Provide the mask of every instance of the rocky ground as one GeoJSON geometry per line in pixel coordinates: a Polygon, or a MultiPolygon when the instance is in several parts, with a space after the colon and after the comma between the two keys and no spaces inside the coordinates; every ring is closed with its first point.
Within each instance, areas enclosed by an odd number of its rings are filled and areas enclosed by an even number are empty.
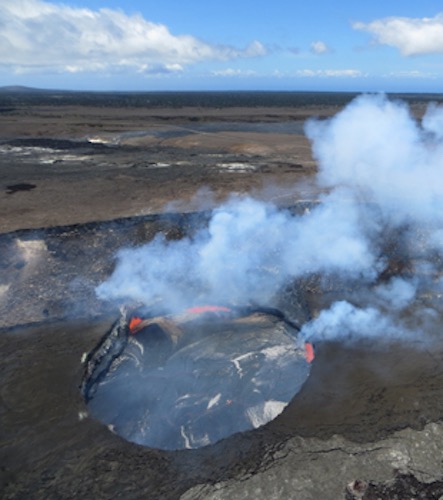
{"type": "MultiPolygon", "coordinates": [[[[442,498],[443,492],[443,343],[380,346],[367,344],[322,343],[316,346],[316,356],[309,379],[282,415],[261,429],[228,438],[215,445],[197,450],[168,452],[136,446],[113,434],[107,427],[90,418],[79,391],[83,370],[81,356],[92,349],[114,321],[117,311],[96,301],[93,288],[111,272],[116,249],[145,241],[161,230],[176,239],[204,221],[209,209],[231,193],[250,193],[300,211],[319,194],[308,182],[316,170],[306,138],[296,129],[267,132],[246,127],[209,130],[197,123],[301,123],[307,116],[326,116],[336,112],[336,108],[270,109],[162,109],[150,113],[141,109],[31,106],[4,110],[0,114],[0,171],[2,175],[0,237],[1,378],[0,401],[0,488],[2,498],[158,498],[207,499],[287,498],[308,499],[442,498]]],[[[304,297],[314,314],[319,301],[311,292],[304,297]]]]}
{"type": "MultiPolygon", "coordinates": [[[[160,212],[169,202],[174,202],[174,209],[191,210],[219,201],[232,193],[259,192],[268,198],[277,196],[287,202],[295,199],[293,185],[311,176],[315,166],[307,139],[302,134],[303,122],[309,111],[231,108],[211,110],[187,109],[172,110],[156,109],[153,115],[137,108],[110,109],[61,106],[43,107],[39,106],[0,113],[0,168],[2,187],[0,193],[1,231],[78,223],[160,212]],[[279,133],[278,126],[270,133],[259,128],[260,120],[293,125],[288,129],[299,133],[279,133]],[[208,124],[215,121],[219,126],[211,130],[208,124]],[[242,127],[230,131],[235,124],[241,123],[242,127]]],[[[325,116],[327,110],[313,108],[311,113],[325,116]]]]}

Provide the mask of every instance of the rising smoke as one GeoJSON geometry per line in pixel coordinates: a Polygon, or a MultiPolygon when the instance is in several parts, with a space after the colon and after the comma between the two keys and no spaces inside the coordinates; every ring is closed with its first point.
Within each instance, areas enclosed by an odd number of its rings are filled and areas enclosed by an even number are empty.
{"type": "Polygon", "coordinates": [[[276,293],[294,279],[315,275],[353,285],[353,298],[335,302],[302,330],[310,340],[360,337],[397,339],[417,335],[437,314],[429,304],[417,308],[417,295],[424,290],[441,291],[443,282],[438,279],[440,259],[443,253],[443,108],[432,105],[419,124],[404,103],[391,101],[382,95],[359,97],[331,119],[309,121],[305,128],[318,164],[317,184],[326,192],[317,205],[301,216],[249,197],[232,198],[214,211],[208,225],[192,236],[178,241],[167,241],[160,235],[146,245],[120,251],[113,275],[96,290],[101,299],[122,301],[133,300],[151,304],[159,297],[174,310],[204,301],[224,304],[271,303],[276,293]],[[393,253],[403,262],[409,263],[397,272],[386,272],[393,266],[388,253],[393,253]],[[404,312],[412,303],[416,312],[404,319],[404,312]]]}

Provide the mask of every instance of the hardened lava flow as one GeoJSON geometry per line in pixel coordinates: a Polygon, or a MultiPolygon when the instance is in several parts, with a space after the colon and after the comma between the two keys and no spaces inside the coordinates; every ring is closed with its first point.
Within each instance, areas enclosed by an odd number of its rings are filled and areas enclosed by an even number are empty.
{"type": "Polygon", "coordinates": [[[108,425],[111,430],[130,441],[150,447],[172,450],[197,448],[212,444],[235,433],[260,427],[272,420],[283,411],[308,378],[313,357],[313,347],[299,338],[297,325],[290,323],[278,309],[205,305],[189,308],[176,314],[156,314],[146,309],[125,311],[86,359],[82,393],[92,416],[108,425]]]}

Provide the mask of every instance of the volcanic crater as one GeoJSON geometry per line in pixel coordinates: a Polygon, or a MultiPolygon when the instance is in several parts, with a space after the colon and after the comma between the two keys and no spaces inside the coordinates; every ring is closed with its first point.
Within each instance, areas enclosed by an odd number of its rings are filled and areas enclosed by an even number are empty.
{"type": "MultiPolygon", "coordinates": [[[[373,478],[367,491],[378,490],[398,475],[399,484],[406,484],[401,475],[425,467],[428,475],[419,475],[424,492],[432,474],[438,475],[440,460],[440,431],[443,346],[435,342],[431,348],[418,348],[397,340],[381,347],[364,340],[357,342],[318,341],[309,377],[281,415],[263,427],[240,433],[195,450],[163,451],[157,448],[186,448],[186,440],[180,444],[148,443],[147,447],[125,441],[98,420],[83,399],[79,386],[84,378],[81,357],[101,344],[105,332],[111,330],[119,311],[103,308],[94,296],[94,287],[110,272],[115,249],[131,240],[134,244],[149,240],[159,231],[178,239],[208,219],[206,213],[148,217],[43,230],[20,231],[2,236],[2,247],[10,258],[5,268],[19,277],[14,284],[17,295],[27,289],[28,300],[9,302],[1,339],[3,353],[8,361],[3,368],[3,430],[9,438],[3,450],[8,458],[3,473],[5,491],[10,498],[31,494],[39,484],[42,497],[55,490],[59,494],[108,495],[116,488],[135,498],[142,489],[148,496],[160,495],[166,498],[216,498],[220,495],[237,495],[254,487],[277,497],[275,481],[286,478],[291,490],[296,484],[310,495],[320,493],[324,487],[320,484],[310,485],[308,477],[321,472],[333,491],[344,496],[348,482],[357,478],[373,478]],[[57,271],[61,263],[88,270],[88,280],[76,287],[69,286],[57,271]],[[29,261],[17,262],[11,249],[19,242],[32,242],[29,261]],[[40,302],[49,286],[64,303],[40,302]],[[35,252],[45,253],[43,260],[35,261],[35,252]],[[90,319],[75,319],[79,310],[90,319]],[[336,474],[337,463],[343,472],[336,474]],[[334,470],[332,478],[326,470],[334,470]]],[[[322,283],[312,279],[291,284],[279,296],[278,310],[290,315],[290,321],[302,325],[336,298],[350,294],[339,282],[322,283]]],[[[307,208],[302,204],[293,210],[302,214],[307,208]]],[[[134,415],[129,410],[129,423],[134,415]]],[[[124,399],[125,385],[121,389],[124,399]]]]}
{"type": "MultiPolygon", "coordinates": [[[[40,163],[38,172],[31,160],[6,153],[0,157],[0,168],[5,174],[5,188],[0,201],[7,217],[2,221],[0,302],[1,312],[2,388],[0,392],[1,446],[0,486],[3,498],[180,498],[184,500],[203,498],[388,498],[412,496],[437,499],[442,492],[443,402],[443,343],[441,339],[441,295],[433,287],[420,289],[415,303],[403,314],[412,316],[414,308],[440,315],[429,324],[428,342],[395,337],[381,342],[375,337],[322,339],[315,341],[315,361],[306,363],[306,344],[298,347],[306,374],[289,395],[260,400],[288,402],[283,411],[263,425],[242,428],[189,447],[189,430],[168,444],[120,436],[94,415],[88,385],[100,364],[95,356],[121,320],[117,306],[98,300],[95,288],[113,273],[116,253],[120,248],[141,246],[161,234],[169,241],[179,241],[207,225],[217,200],[209,200],[206,211],[182,210],[170,205],[168,213],[157,214],[159,205],[178,199],[184,185],[186,202],[206,180],[220,200],[229,192],[248,192],[272,178],[287,186],[310,176],[314,167],[304,136],[290,145],[284,137],[274,148],[273,139],[261,149],[261,137],[254,135],[236,139],[218,136],[216,142],[189,146],[192,138],[174,137],[162,148],[156,138],[135,139],[155,143],[147,161],[145,146],[78,149],[89,158],[77,164],[60,153],[58,163],[40,163]],[[269,168],[234,173],[221,172],[214,151],[227,156],[227,163],[269,164],[269,168]],[[176,161],[184,156],[192,163],[196,155],[202,163],[190,169],[176,161]],[[36,185],[36,189],[15,189],[12,197],[5,189],[22,185],[36,185]],[[150,162],[171,164],[171,168],[149,168],[150,162]],[[294,164],[281,159],[295,149],[294,164]],[[242,154],[272,155],[245,158],[242,154]],[[257,147],[239,147],[252,141],[257,147]],[[116,172],[121,182],[116,188],[116,172]]],[[[187,321],[155,308],[132,310],[123,317],[124,346],[131,344],[137,359],[155,338],[160,346],[155,362],[165,366],[163,356],[182,361],[184,354],[192,356],[199,341],[215,334],[227,340],[234,320],[242,319],[257,332],[257,317],[267,325],[281,325],[297,331],[337,301],[357,304],[356,284],[314,273],[287,283],[267,310],[250,308],[232,318],[208,316],[187,321]],[[129,323],[135,316],[150,324],[133,335],[129,323]]],[[[69,140],[92,133],[100,120],[112,131],[127,131],[146,120],[146,112],[107,108],[100,119],[96,110],[81,106],[64,108],[15,105],[0,115],[5,137],[46,134],[49,138],[63,133],[69,140]]],[[[385,283],[396,277],[430,273],[422,258],[419,242],[411,254],[404,251],[399,232],[392,235],[385,247],[387,262],[378,280],[385,283]]],[[[265,192],[263,197],[280,203],[294,215],[314,210],[320,194],[309,186],[289,195],[289,190],[265,192]]],[[[261,116],[284,117],[330,116],[338,110],[335,106],[310,109],[253,110],[254,121],[261,116]]],[[[203,409],[231,410],[230,398],[217,389],[210,396],[200,389],[192,395],[204,394],[203,409]]],[[[237,376],[246,367],[233,362],[243,351],[228,354],[228,372],[237,376]]],[[[181,121],[190,109],[156,111],[160,116],[181,121]]],[[[156,374],[151,371],[136,374],[148,383],[156,374]]],[[[244,110],[230,111],[229,121],[240,119],[244,110]]],[[[236,308],[231,304],[203,303],[205,307],[236,308]]],[[[205,120],[215,119],[218,110],[204,110],[205,120]]],[[[173,395],[170,414],[185,393],[173,395]]],[[[442,265],[436,261],[432,279],[442,265]]],[[[130,422],[134,409],[127,406],[130,422]]],[[[117,389],[126,397],[124,384],[117,389]]],[[[203,361],[214,368],[210,357],[203,361]]]]}

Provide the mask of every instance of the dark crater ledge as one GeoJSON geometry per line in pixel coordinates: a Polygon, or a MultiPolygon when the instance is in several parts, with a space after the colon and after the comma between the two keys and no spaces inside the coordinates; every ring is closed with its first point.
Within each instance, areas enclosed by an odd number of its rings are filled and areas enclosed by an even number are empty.
{"type": "MultiPolygon", "coordinates": [[[[439,498],[442,494],[443,462],[443,344],[432,343],[425,347],[398,343],[381,348],[372,342],[355,344],[321,343],[316,346],[316,355],[308,381],[282,414],[263,428],[233,436],[209,447],[178,452],[149,449],[125,441],[88,416],[79,388],[83,372],[82,353],[90,352],[117,317],[117,311],[98,302],[93,289],[112,269],[115,251],[123,246],[143,243],[162,230],[171,240],[190,233],[209,217],[207,213],[137,217],[106,222],[13,232],[0,235],[1,275],[1,323],[0,347],[2,351],[0,402],[0,496],[5,499],[98,498],[206,499],[287,498],[307,499],[398,498],[439,498]]],[[[292,310],[293,318],[303,323],[319,303],[311,284],[296,283],[281,299],[281,310],[292,310]]],[[[331,286],[329,296],[340,292],[331,286]]],[[[305,210],[301,204],[293,210],[305,210]]]]}

